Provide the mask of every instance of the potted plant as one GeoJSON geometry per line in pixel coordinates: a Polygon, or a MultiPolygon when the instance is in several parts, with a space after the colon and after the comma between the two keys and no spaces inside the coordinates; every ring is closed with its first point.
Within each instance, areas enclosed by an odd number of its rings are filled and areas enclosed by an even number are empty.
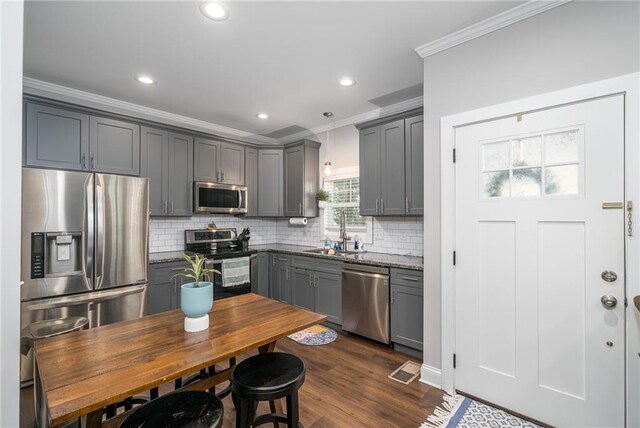
{"type": "Polygon", "coordinates": [[[318,202],[318,206],[321,210],[325,208],[330,197],[330,193],[326,190],[323,188],[319,188],[316,194],[316,197],[318,202]]]}
{"type": "Polygon", "coordinates": [[[180,301],[181,309],[186,316],[184,324],[185,331],[190,332],[200,331],[208,328],[209,322],[208,314],[212,307],[213,303],[213,284],[210,280],[209,273],[220,273],[217,270],[205,268],[205,258],[199,255],[192,257],[185,254],[184,257],[191,267],[186,267],[182,273],[177,273],[174,277],[180,276],[180,277],[192,279],[193,281],[181,285],[180,296],[180,301]]]}

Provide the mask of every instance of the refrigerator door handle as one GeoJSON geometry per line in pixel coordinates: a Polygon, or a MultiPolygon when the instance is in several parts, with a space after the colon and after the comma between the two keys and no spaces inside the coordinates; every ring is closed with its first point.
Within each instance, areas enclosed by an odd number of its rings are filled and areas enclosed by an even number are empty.
{"type": "Polygon", "coordinates": [[[104,268],[104,253],[105,239],[104,232],[105,226],[104,199],[105,201],[104,186],[104,181],[101,175],[97,174],[96,173],[95,178],[96,183],[95,190],[96,209],[95,213],[96,217],[95,227],[96,239],[95,244],[96,248],[95,255],[95,285],[94,289],[99,289],[102,285],[102,280],[104,268]]]}
{"type": "Polygon", "coordinates": [[[83,253],[83,262],[82,269],[85,281],[89,289],[93,289],[94,257],[94,229],[95,222],[94,213],[94,175],[90,174],[87,178],[85,185],[85,212],[83,224],[83,229],[82,233],[84,242],[82,247],[83,253]]]}

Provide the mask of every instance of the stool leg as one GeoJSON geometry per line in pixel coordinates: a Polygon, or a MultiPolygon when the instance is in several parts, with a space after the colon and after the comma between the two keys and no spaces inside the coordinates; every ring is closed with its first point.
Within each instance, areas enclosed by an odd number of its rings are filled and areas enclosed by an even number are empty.
{"type": "Polygon", "coordinates": [[[153,400],[158,398],[159,396],[159,388],[157,387],[155,387],[150,390],[150,400],[153,400]]]}
{"type": "MultiPolygon", "coordinates": [[[[276,405],[274,400],[270,400],[269,402],[270,412],[274,415],[278,414],[277,413],[276,405]]],[[[280,425],[276,422],[273,422],[273,426],[274,428],[278,428],[279,426],[280,425]]]]}
{"type": "Polygon", "coordinates": [[[298,428],[299,419],[298,396],[298,391],[295,391],[286,397],[287,413],[287,424],[288,428],[298,428]]]}
{"type": "Polygon", "coordinates": [[[236,417],[236,428],[249,428],[255,416],[255,405],[257,404],[250,400],[240,399],[240,406],[237,412],[236,417]]]}
{"type": "Polygon", "coordinates": [[[177,378],[174,383],[174,386],[176,390],[181,388],[182,386],[182,378],[177,378]]]}

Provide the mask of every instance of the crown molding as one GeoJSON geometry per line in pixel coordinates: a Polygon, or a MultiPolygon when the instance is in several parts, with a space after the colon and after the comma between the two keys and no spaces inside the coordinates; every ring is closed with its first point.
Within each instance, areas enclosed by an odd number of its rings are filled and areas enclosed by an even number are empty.
{"type": "Polygon", "coordinates": [[[71,88],[27,77],[23,78],[23,90],[25,94],[41,96],[67,102],[120,114],[137,117],[148,120],[161,122],[170,125],[182,127],[219,135],[237,138],[263,144],[276,144],[280,142],[275,139],[228,127],[156,109],[151,108],[128,102],[71,88]]]}
{"type": "Polygon", "coordinates": [[[402,112],[423,106],[423,97],[422,96],[411,99],[370,111],[316,127],[280,138],[277,143],[284,144],[302,139],[331,130],[383,117],[402,112]]]}
{"type": "Polygon", "coordinates": [[[510,9],[460,30],[449,34],[443,37],[418,47],[414,50],[423,58],[426,58],[489,33],[503,28],[547,11],[572,1],[572,0],[531,0],[523,4],[510,9]]]}

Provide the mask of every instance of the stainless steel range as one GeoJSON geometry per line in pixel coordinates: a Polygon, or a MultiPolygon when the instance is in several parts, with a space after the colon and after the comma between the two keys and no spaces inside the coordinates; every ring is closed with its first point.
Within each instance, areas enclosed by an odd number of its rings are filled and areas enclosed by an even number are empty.
{"type": "MultiPolygon", "coordinates": [[[[185,250],[202,255],[206,258],[205,267],[209,269],[215,269],[220,272],[213,275],[212,281],[214,285],[214,299],[218,300],[237,295],[251,292],[250,269],[251,259],[256,252],[255,250],[248,250],[246,245],[241,244],[249,238],[246,230],[239,236],[235,228],[209,228],[207,229],[185,230],[185,250]],[[248,274],[246,282],[229,286],[227,282],[228,274],[224,270],[225,262],[234,259],[246,259],[248,274]]],[[[243,260],[236,260],[242,266],[243,260]]]]}

